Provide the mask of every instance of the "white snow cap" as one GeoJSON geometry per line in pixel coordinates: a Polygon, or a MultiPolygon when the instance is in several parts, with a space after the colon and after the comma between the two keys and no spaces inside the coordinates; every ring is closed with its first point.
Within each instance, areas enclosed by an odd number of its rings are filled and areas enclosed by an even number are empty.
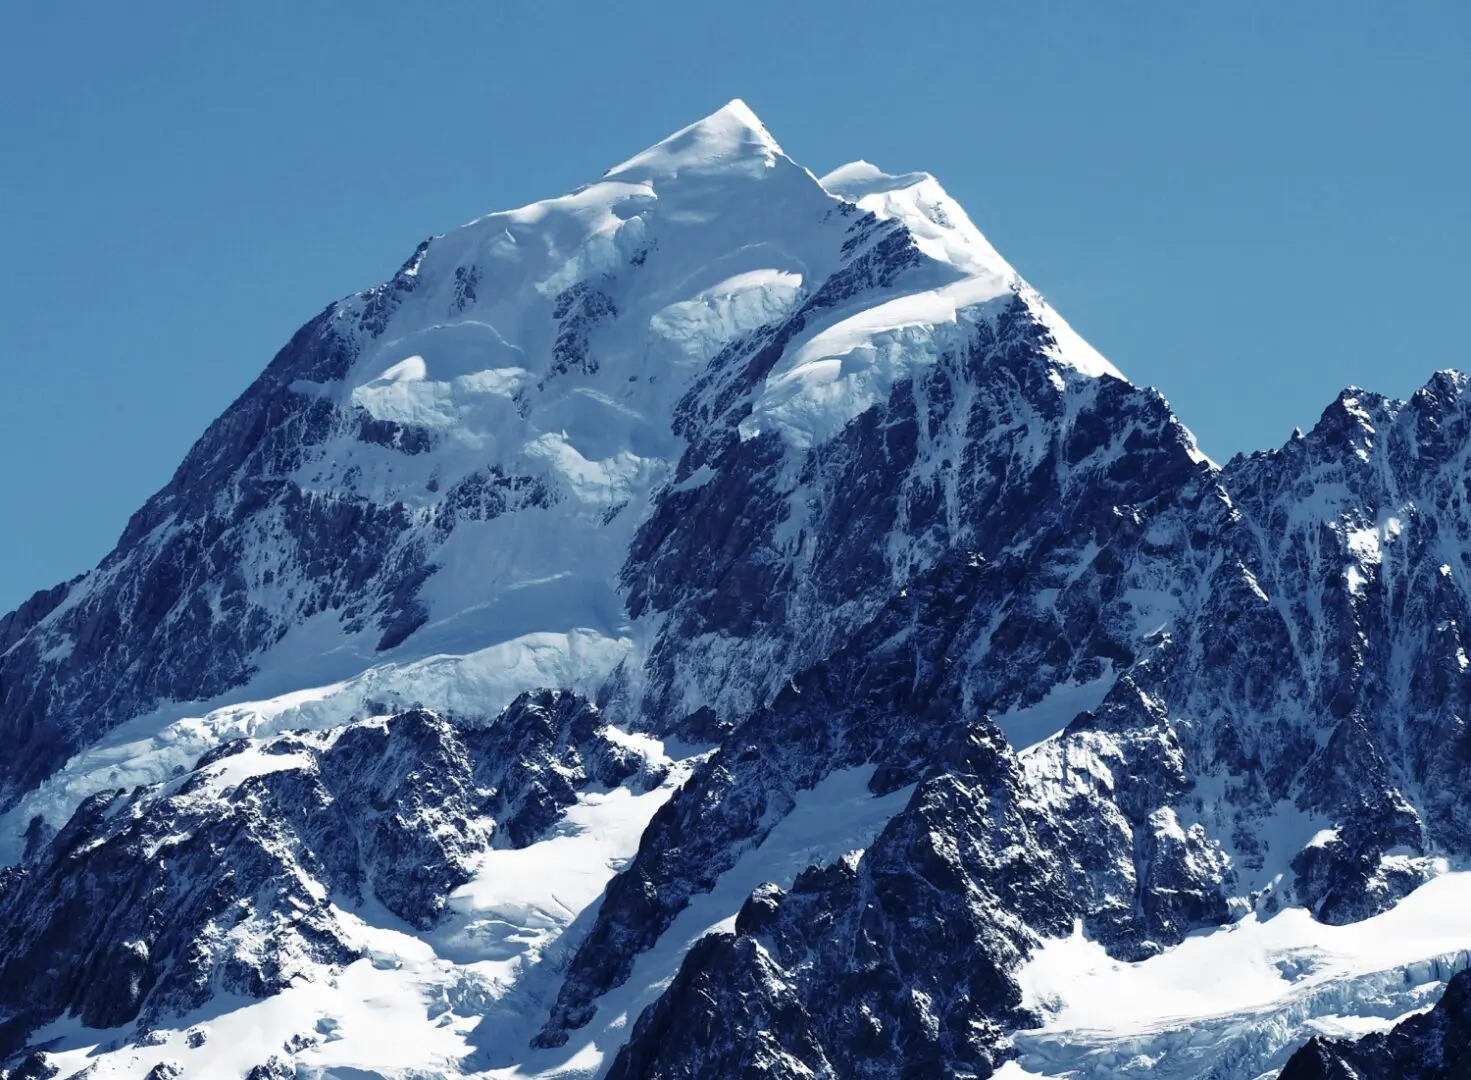
{"type": "Polygon", "coordinates": [[[922,171],[888,175],[870,163],[860,160],[841,166],[818,181],[830,192],[882,217],[902,220],[924,252],[967,273],[991,277],[1011,287],[1021,284],[1021,278],[970,221],[963,208],[948,194],[931,174],[922,171]]]}
{"type": "Polygon", "coordinates": [[[974,321],[994,315],[995,307],[1020,294],[1054,336],[1054,357],[1060,368],[1087,378],[1122,375],[1068,326],[989,243],[962,208],[928,172],[889,174],[863,160],[836,168],[818,181],[825,191],[883,219],[901,221],[918,249],[931,261],[865,307],[795,343],[768,376],[762,393],[739,428],[744,439],[775,429],[796,446],[809,447],[834,437],[853,417],[887,397],[895,384],[964,342],[974,321]]]}
{"type": "Polygon", "coordinates": [[[778,156],[785,156],[780,147],[753,111],[741,99],[734,99],[716,112],[684,128],[607,172],[604,178],[636,182],[646,182],[687,172],[758,172],[774,165],[778,156]]]}
{"type": "Polygon", "coordinates": [[[920,171],[901,174],[887,174],[871,163],[861,159],[838,167],[819,179],[820,183],[831,192],[853,200],[875,193],[880,193],[913,186],[933,178],[929,173],[920,171]]]}
{"type": "Polygon", "coordinates": [[[948,263],[972,278],[993,282],[1025,295],[1057,341],[1061,357],[1069,366],[1088,376],[1108,375],[1123,379],[1123,374],[1091,347],[1028,285],[973,224],[968,215],[931,174],[923,171],[889,175],[867,161],[860,160],[837,167],[819,180],[828,192],[853,202],[881,218],[901,219],[922,251],[941,262],[948,263]]]}

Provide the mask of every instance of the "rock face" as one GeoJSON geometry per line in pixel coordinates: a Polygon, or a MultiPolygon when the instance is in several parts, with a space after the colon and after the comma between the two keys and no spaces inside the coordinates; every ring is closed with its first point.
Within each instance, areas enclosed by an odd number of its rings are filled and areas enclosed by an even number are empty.
{"type": "Polygon", "coordinates": [[[741,1059],[758,1061],[757,1075],[835,1075],[860,1077],[990,1074],[1007,1029],[1032,1023],[1011,977],[1035,933],[1065,933],[1080,905],[1073,892],[1083,882],[1057,861],[1062,838],[1046,819],[1030,820],[1021,769],[994,725],[982,724],[936,755],[936,775],[917,786],[908,804],[866,852],[799,875],[789,892],[772,885],[758,889],[742,907],[731,936],[709,935],[689,954],[669,991],[641,1017],[609,1076],[739,1075],[741,1059]]]}
{"type": "MultiPolygon", "coordinates": [[[[1445,371],[1403,403],[1350,389],[1281,449],[1212,464],[1157,392],[1129,384],[1019,279],[933,179],[854,164],[814,179],[736,102],[567,196],[486,218],[423,244],[390,282],[324,310],[206,433],[96,571],[34,597],[0,623],[0,809],[0,1049],[21,1076],[102,1064],[114,1075],[473,1075],[987,1077],[1020,1053],[1017,1034],[1050,1024],[1060,1004],[1029,996],[1026,971],[1047,944],[1079,933],[1117,964],[1143,964],[1240,920],[1303,916],[1337,927],[1379,915],[1471,850],[1468,621],[1471,617],[1471,386],[1445,371]],[[275,1040],[250,1061],[220,1055],[264,1030],[275,1040]]],[[[1096,1055],[1081,1075],[1125,1075],[1135,1059],[1096,1055]]],[[[1305,1032],[1305,1005],[1272,1013],[1283,1032],[1305,1032]]],[[[1213,1075],[1256,1077],[1240,1055],[1213,1075]]],[[[1155,1054],[1161,1077],[1199,1072],[1155,1054]]],[[[1314,961],[1281,960],[1283,987],[1314,961]]]]}
{"type": "Polygon", "coordinates": [[[1355,1042],[1315,1037],[1294,1055],[1280,1075],[1280,1080],[1386,1080],[1446,1080],[1471,1075],[1471,971],[1464,971],[1450,981],[1440,1002],[1431,1010],[1402,1021],[1387,1032],[1371,1034],[1355,1042]]]}
{"type": "MultiPolygon", "coordinates": [[[[823,664],[794,678],[767,709],[747,720],[669,806],[690,816],[654,824],[631,871],[614,882],[542,1038],[551,1041],[589,1016],[588,1005],[631,970],[631,956],[654,941],[694,887],[707,883],[816,773],[865,760],[908,780],[929,774],[945,737],[989,712],[1027,702],[1028,687],[1110,678],[1108,693],[1023,759],[1030,828],[1056,837],[1047,845],[1019,825],[998,837],[998,848],[1029,852],[1054,869],[1034,911],[1003,907],[1041,935],[1076,918],[1120,959],[1142,959],[1199,927],[1224,923],[1243,905],[1305,904],[1326,922],[1348,922],[1381,911],[1425,879],[1432,851],[1464,852],[1464,758],[1427,748],[1464,746],[1463,593],[1440,542],[1465,524],[1425,524],[1412,540],[1404,523],[1418,489],[1429,506],[1451,506],[1461,459],[1407,450],[1416,431],[1465,425],[1464,380],[1446,374],[1405,404],[1377,402],[1379,425],[1354,417],[1365,456],[1379,442],[1378,483],[1350,496],[1321,449],[1340,437],[1347,393],[1312,433],[1277,454],[1236,461],[1220,473],[1193,459],[1172,425],[1157,422],[1152,464],[1083,473],[1075,491],[1022,488],[1019,530],[968,535],[965,554],[906,585],[903,597],[823,664]],[[1333,824],[1282,844],[1282,819],[1309,815],[1333,824]],[[1385,695],[1400,704],[1392,722],[1377,704],[1385,695]],[[1426,794],[1412,804],[1401,785],[1426,794]]],[[[1124,428],[1131,446],[1088,446],[1104,462],[1150,461],[1149,427],[1137,421],[1124,428]]],[[[982,1009],[1000,1015],[1017,995],[1015,957],[982,1009]]],[[[925,1065],[949,1073],[984,1070],[974,1049],[925,1065]]],[[[951,874],[956,904],[991,906],[973,880],[951,874]]],[[[1115,416],[1146,395],[1119,384],[1099,408],[1115,416]]],[[[1007,498],[992,493],[969,502],[986,508],[985,523],[1006,526],[1007,498]]],[[[955,825],[930,832],[963,850],[974,829],[955,825]]],[[[1049,481],[1058,474],[1055,458],[1037,471],[1049,481]]],[[[930,1029],[944,1030],[946,1015],[929,1014],[930,1029]]],[[[975,963],[982,948],[972,942],[961,955],[975,963]]],[[[1029,937],[1021,932],[1014,956],[1026,955],[1029,937]]],[[[1088,430],[1089,413],[1079,409],[1075,429],[1088,430]]]]}
{"type": "Polygon", "coordinates": [[[487,728],[466,727],[424,710],[350,724],[334,731],[230,742],[204,756],[193,770],[165,784],[100,794],[85,801],[65,827],[6,881],[0,901],[6,948],[0,964],[0,1002],[11,1016],[1,1034],[13,1043],[67,1010],[91,1027],[111,1028],[138,1020],[142,1029],[198,1008],[220,991],[258,998],[277,992],[320,965],[341,965],[359,956],[338,915],[371,900],[411,926],[427,930],[438,922],[450,892],[470,879],[474,858],[493,844],[523,848],[544,836],[582,789],[659,782],[635,753],[607,739],[597,708],[571,694],[546,691],[522,695],[487,728]]]}

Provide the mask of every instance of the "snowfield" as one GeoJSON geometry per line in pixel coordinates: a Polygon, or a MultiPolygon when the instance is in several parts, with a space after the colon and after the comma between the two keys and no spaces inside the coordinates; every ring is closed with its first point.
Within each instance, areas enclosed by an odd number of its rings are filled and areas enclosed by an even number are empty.
{"type": "Polygon", "coordinates": [[[1407,1015],[1431,1007],[1449,976],[1471,965],[1471,872],[1444,872],[1381,915],[1339,927],[1319,922],[1299,907],[1262,920],[1255,912],[1222,929],[1197,933],[1175,948],[1138,963],[1120,963],[1080,935],[1048,941],[1020,972],[1027,1003],[1046,1019],[1041,1028],[1018,1035],[1019,1066],[1031,1075],[1047,1077],[1241,1077],[1274,1076],[1308,1032],[1350,1037],[1388,1028],[1407,1015]]]}

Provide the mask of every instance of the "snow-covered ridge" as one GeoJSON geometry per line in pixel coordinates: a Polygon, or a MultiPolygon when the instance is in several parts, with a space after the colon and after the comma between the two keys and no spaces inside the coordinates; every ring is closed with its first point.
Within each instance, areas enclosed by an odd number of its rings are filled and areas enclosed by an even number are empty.
{"type": "MultiPolygon", "coordinates": [[[[1059,359],[1065,364],[1093,377],[1104,373],[1123,380],[1125,376],[1080,337],[1020,276],[980,232],[964,209],[944,190],[937,179],[924,171],[891,176],[862,160],[838,167],[819,180],[827,190],[882,218],[901,220],[914,236],[920,248],[932,257],[960,268],[970,277],[1022,291],[1057,340],[1059,359]]],[[[971,288],[983,291],[979,283],[971,288]]]]}
{"type": "Polygon", "coordinates": [[[902,220],[914,235],[920,248],[939,261],[950,263],[976,276],[990,277],[1009,286],[1021,283],[1018,275],[981,234],[962,208],[948,195],[932,175],[922,172],[890,176],[866,161],[857,161],[837,168],[819,179],[825,189],[882,218],[902,220]]]}
{"type": "Polygon", "coordinates": [[[673,177],[683,173],[705,174],[730,171],[755,172],[772,167],[784,153],[757,116],[742,100],[735,99],[709,116],[680,130],[654,146],[608,171],[604,177],[611,179],[651,179],[673,177]]]}
{"type": "Polygon", "coordinates": [[[489,722],[521,692],[544,686],[567,687],[590,695],[627,655],[631,642],[576,629],[567,635],[533,634],[460,655],[444,654],[400,665],[378,664],[351,678],[321,687],[306,687],[263,700],[232,703],[201,714],[171,718],[188,707],[158,710],[119,728],[73,758],[0,819],[0,865],[20,861],[28,828],[37,818],[49,829],[59,829],[86,798],[107,791],[161,783],[188,770],[209,751],[237,739],[265,740],[285,732],[327,731],[364,718],[431,705],[471,723],[489,722]]]}

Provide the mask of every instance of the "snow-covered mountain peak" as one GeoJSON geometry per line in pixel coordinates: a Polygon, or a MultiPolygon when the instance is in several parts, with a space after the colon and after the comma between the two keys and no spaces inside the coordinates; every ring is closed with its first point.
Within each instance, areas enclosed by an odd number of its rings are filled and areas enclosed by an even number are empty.
{"type": "MultiPolygon", "coordinates": [[[[631,542],[658,505],[716,471],[727,440],[750,443],[771,432],[784,444],[782,476],[916,378],[948,379],[956,359],[1025,326],[1040,326],[1038,394],[1092,399],[1088,376],[1117,373],[1031,292],[928,173],[891,176],[860,162],[819,179],[785,155],[749,108],[737,100],[571,193],[483,217],[423,243],[390,281],[333,304],[282,351],[259,381],[202,437],[169,486],[137,514],[108,566],[39,603],[12,633],[32,635],[37,692],[50,681],[48,665],[71,665],[98,696],[85,714],[105,716],[104,729],[163,707],[170,721],[308,686],[334,685],[381,661],[398,673],[438,655],[495,657],[496,673],[477,683],[477,699],[492,713],[518,692],[549,682],[589,693],[619,663],[635,671],[658,626],[628,619],[621,581],[631,542]],[[184,649],[183,625],[218,644],[168,686],[92,679],[86,613],[118,609],[164,647],[184,649]],[[210,543],[230,528],[231,597],[224,601],[192,545],[210,543]],[[318,555],[344,535],[360,536],[360,558],[328,586],[315,580],[341,563],[318,555]],[[138,601],[111,595],[163,551],[170,554],[138,601]],[[374,597],[348,599],[371,578],[374,597]]],[[[37,764],[0,797],[23,827],[35,811],[64,820],[81,792],[109,780],[82,755],[64,780],[37,764]]],[[[806,513],[797,488],[781,491],[794,522],[806,513]]],[[[952,452],[939,442],[925,450],[939,470],[952,452]]],[[[693,698],[709,688],[682,675],[693,698]]]]}
{"type": "Polygon", "coordinates": [[[1425,387],[1421,388],[1421,392],[1443,394],[1464,394],[1471,383],[1471,378],[1461,371],[1454,368],[1444,368],[1432,374],[1425,387]]]}
{"type": "Polygon", "coordinates": [[[883,219],[900,221],[914,238],[917,248],[929,257],[954,268],[964,277],[941,295],[941,309],[953,301],[958,308],[1008,291],[1020,295],[1052,333],[1055,343],[1055,357],[1064,368],[1092,377],[1106,374],[1123,380],[1124,375],[1083,339],[1027,283],[984,236],[965,211],[930,172],[917,171],[891,175],[862,159],[838,167],[818,180],[825,190],[883,219]]]}
{"type": "Polygon", "coordinates": [[[978,230],[964,210],[930,173],[920,171],[894,175],[885,173],[869,162],[860,160],[841,166],[819,179],[825,189],[884,219],[900,219],[916,237],[916,242],[925,253],[972,274],[995,279],[1010,286],[1020,284],[1020,277],[978,230]]]}
{"type": "MultiPolygon", "coordinates": [[[[1387,912],[1418,886],[1468,858],[1471,654],[1471,406],[1464,377],[1444,372],[1404,403],[1351,389],[1287,448],[1212,467],[1157,392],[1129,385],[1025,284],[933,177],[853,162],[820,179],[784,154],[749,108],[736,101],[571,193],[486,217],[424,243],[386,283],[335,303],[301,329],[201,439],[99,567],[0,619],[0,877],[0,1075],[113,1078],[343,1076],[535,1077],[1021,1075],[1199,1074],[1203,1053],[1228,1063],[1221,1080],[1262,1075],[1306,1021],[1388,987],[1386,1017],[1471,954],[1463,919],[1402,950],[1327,964],[1318,945],[1373,945],[1378,930],[1321,930],[1387,912]],[[1175,1026],[1086,1031],[1131,986],[1167,990],[1221,953],[1247,956],[1229,1000],[1214,994],[1175,1026]]],[[[1466,889],[1419,896],[1450,912],[1466,889]]]]}
{"type": "MultiPolygon", "coordinates": [[[[922,357],[933,357],[1017,295],[1052,332],[1058,366],[1087,376],[1120,374],[1059,319],[975,227],[963,209],[929,173],[887,174],[865,161],[843,166],[820,180],[785,154],[752,111],[739,99],[647,149],[575,192],[483,218],[427,244],[399,275],[408,286],[359,356],[347,390],[351,403],[383,422],[441,429],[479,454],[515,428],[487,403],[513,399],[523,421],[591,385],[660,425],[692,374],[727,345],[813,302],[831,277],[877,239],[895,245],[892,278],[858,304],[822,302],[823,319],[809,319],[769,378],[743,434],[776,428],[798,447],[820,442],[884,394],[922,357]],[[599,355],[593,365],[566,354],[573,341],[599,355]],[[844,204],[868,215],[875,228],[855,223],[844,204]],[[422,352],[430,339],[442,359],[422,352]],[[906,360],[883,359],[899,348],[906,360]],[[576,337],[566,334],[569,310],[576,337]],[[934,347],[914,350],[918,338],[934,347]]],[[[345,306],[371,308],[380,300],[371,292],[345,306]]]]}
{"type": "Polygon", "coordinates": [[[934,179],[929,173],[921,171],[898,174],[885,173],[875,165],[862,158],[837,167],[819,178],[819,182],[831,192],[855,202],[870,193],[889,191],[934,179]]]}
{"type": "Polygon", "coordinates": [[[725,172],[757,174],[773,165],[784,152],[756,115],[741,99],[735,99],[712,114],[683,128],[607,172],[604,178],[640,182],[670,177],[689,172],[702,173],[725,172]]]}

